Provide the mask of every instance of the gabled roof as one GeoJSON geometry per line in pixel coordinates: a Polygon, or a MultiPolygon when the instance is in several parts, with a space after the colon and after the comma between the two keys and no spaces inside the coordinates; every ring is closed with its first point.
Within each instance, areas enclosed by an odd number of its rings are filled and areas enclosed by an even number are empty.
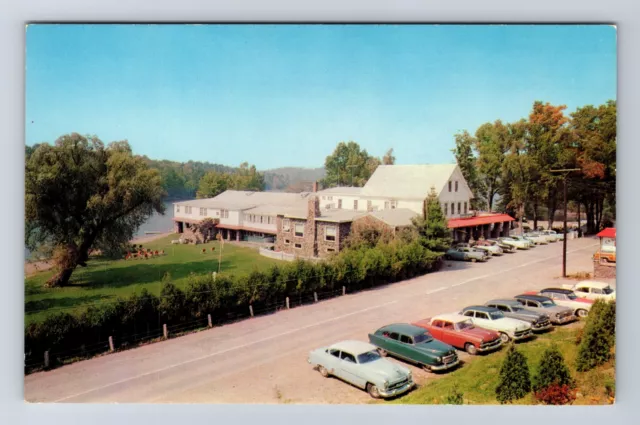
{"type": "Polygon", "coordinates": [[[261,206],[283,207],[300,205],[304,209],[310,192],[296,193],[266,192],[228,190],[212,198],[199,199],[176,202],[175,205],[182,205],[195,207],[225,209],[232,210],[244,210],[261,206]]]}
{"type": "Polygon", "coordinates": [[[598,237],[605,238],[616,238],[616,229],[614,228],[606,228],[604,229],[596,235],[598,237]]]}
{"type": "Polygon", "coordinates": [[[322,195],[331,194],[356,195],[360,195],[362,188],[360,187],[334,187],[321,190],[315,193],[322,195]]]}
{"type": "Polygon", "coordinates": [[[416,212],[412,210],[404,208],[396,208],[394,209],[387,209],[375,211],[368,213],[370,215],[389,225],[394,227],[407,226],[412,224],[411,221],[412,218],[417,216],[416,212]]]}
{"type": "Polygon", "coordinates": [[[361,194],[367,196],[375,196],[386,197],[394,199],[417,199],[422,200],[426,199],[433,186],[438,194],[442,191],[446,184],[457,167],[457,164],[422,164],[418,165],[379,165],[373,174],[362,189],[361,194]]]}

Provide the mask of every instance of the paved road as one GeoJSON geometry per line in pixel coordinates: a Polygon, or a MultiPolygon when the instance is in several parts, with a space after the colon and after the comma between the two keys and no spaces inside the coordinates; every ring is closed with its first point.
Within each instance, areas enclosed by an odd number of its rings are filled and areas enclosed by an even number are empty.
{"type": "MultiPolygon", "coordinates": [[[[25,376],[25,400],[33,402],[91,402],[232,403],[356,403],[370,401],[366,393],[337,380],[323,378],[309,366],[306,360],[307,353],[312,349],[344,339],[367,339],[367,333],[390,322],[407,322],[444,312],[457,311],[467,305],[484,302],[490,298],[515,295],[525,290],[560,285],[562,243],[552,244],[494,258],[484,264],[448,263],[442,271],[384,287],[228,325],[174,339],[73,364],[51,371],[25,376]]],[[[597,246],[596,239],[568,240],[568,272],[592,271],[591,255],[597,246]]],[[[418,382],[438,378],[416,368],[412,368],[418,382]]],[[[462,353],[462,360],[470,358],[462,353]]]]}

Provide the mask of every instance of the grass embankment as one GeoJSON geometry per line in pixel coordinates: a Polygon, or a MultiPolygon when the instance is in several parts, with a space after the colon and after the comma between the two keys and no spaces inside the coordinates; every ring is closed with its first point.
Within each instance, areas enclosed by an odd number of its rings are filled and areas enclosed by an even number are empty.
{"type": "MultiPolygon", "coordinates": [[[[498,385],[500,369],[507,352],[504,346],[499,352],[474,357],[460,368],[448,374],[429,381],[425,385],[392,402],[398,404],[442,404],[455,385],[463,394],[464,404],[498,404],[495,395],[495,389],[498,385]]],[[[609,404],[610,401],[606,393],[605,385],[612,385],[615,389],[615,360],[611,360],[607,363],[590,371],[582,373],[576,372],[575,363],[577,352],[576,337],[584,325],[580,323],[557,328],[545,334],[540,335],[534,340],[517,344],[517,349],[526,356],[532,377],[536,374],[538,365],[544,351],[553,343],[557,345],[576,380],[578,397],[573,405],[609,404]]],[[[513,404],[528,405],[537,403],[532,393],[513,404]]]]}
{"type": "MultiPolygon", "coordinates": [[[[82,310],[92,303],[110,302],[119,297],[126,297],[145,288],[151,293],[159,295],[165,273],[169,273],[174,284],[181,288],[186,286],[190,274],[208,274],[218,270],[218,262],[220,247],[217,241],[199,245],[171,245],[171,240],[176,238],[175,234],[167,237],[143,244],[145,248],[156,250],[165,250],[166,255],[148,259],[132,260],[112,260],[93,257],[86,268],[78,267],[72,276],[70,285],[63,288],[45,288],[44,283],[53,275],[53,271],[44,271],[25,278],[25,323],[41,320],[55,312],[70,312],[82,310]],[[202,254],[202,248],[206,248],[207,252],[202,254]],[[211,248],[216,248],[212,253],[211,248]]],[[[256,269],[264,269],[278,261],[261,256],[256,250],[227,243],[223,248],[221,272],[226,274],[245,275],[256,269]]]]}

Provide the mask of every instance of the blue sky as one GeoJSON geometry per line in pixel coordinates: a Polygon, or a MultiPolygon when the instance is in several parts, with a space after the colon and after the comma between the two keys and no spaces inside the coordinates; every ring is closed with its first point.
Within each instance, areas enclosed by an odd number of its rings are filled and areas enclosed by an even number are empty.
{"type": "Polygon", "coordinates": [[[26,31],[26,143],[52,142],[65,133],[97,134],[104,142],[127,139],[135,152],[155,159],[196,160],[233,165],[246,161],[264,169],[286,166],[320,167],[339,141],[353,140],[377,157],[393,146],[398,164],[451,162],[454,133],[466,129],[472,132],[482,123],[495,120],[512,121],[527,116],[535,100],[567,105],[569,112],[587,104],[600,104],[616,97],[616,29],[610,26],[530,26],[360,25],[269,26],[255,25],[36,25],[29,25],[26,31]]]}

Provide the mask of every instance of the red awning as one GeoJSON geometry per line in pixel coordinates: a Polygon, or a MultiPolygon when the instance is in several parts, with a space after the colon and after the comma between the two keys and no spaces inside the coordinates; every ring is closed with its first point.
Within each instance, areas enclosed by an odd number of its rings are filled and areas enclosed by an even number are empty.
{"type": "Polygon", "coordinates": [[[514,218],[506,214],[491,214],[489,215],[485,215],[466,218],[460,218],[450,219],[448,222],[448,228],[474,227],[475,226],[496,223],[505,222],[509,222],[514,221],[514,218]]]}
{"type": "Polygon", "coordinates": [[[606,228],[604,229],[596,235],[597,237],[604,238],[611,238],[615,239],[616,237],[616,229],[614,228],[606,228]]]}

